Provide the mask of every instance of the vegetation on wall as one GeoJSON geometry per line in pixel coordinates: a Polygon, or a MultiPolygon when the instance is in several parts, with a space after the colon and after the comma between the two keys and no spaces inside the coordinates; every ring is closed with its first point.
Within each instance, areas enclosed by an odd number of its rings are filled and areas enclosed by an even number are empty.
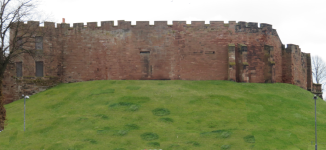
{"type": "Polygon", "coordinates": [[[30,76],[25,76],[20,78],[14,77],[12,78],[16,79],[16,81],[17,83],[32,84],[39,86],[52,86],[57,84],[60,83],[59,77],[52,77],[48,76],[44,77],[37,77],[33,76],[29,77],[30,76]]]}

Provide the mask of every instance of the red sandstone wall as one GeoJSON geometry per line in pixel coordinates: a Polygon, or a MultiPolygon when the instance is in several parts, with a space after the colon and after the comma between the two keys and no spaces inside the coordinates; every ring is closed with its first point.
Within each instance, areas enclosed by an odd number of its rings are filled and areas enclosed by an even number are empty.
{"type": "Polygon", "coordinates": [[[283,51],[283,82],[297,85],[305,89],[311,90],[312,84],[311,64],[310,55],[309,53],[302,53],[301,50],[298,45],[288,44],[286,49],[284,50],[283,51]]]}
{"type": "Polygon", "coordinates": [[[312,76],[312,71],[311,62],[311,58],[310,53],[306,53],[307,67],[307,89],[308,91],[312,91],[313,82],[311,81],[313,81],[312,76]]]}
{"type": "Polygon", "coordinates": [[[15,71],[15,65],[13,64],[9,64],[7,67],[6,71],[4,75],[3,85],[2,90],[4,98],[4,103],[6,104],[14,101],[15,100],[19,99],[17,91],[19,90],[16,84],[15,79],[10,77],[15,71]]]}
{"type": "MultiPolygon", "coordinates": [[[[172,26],[160,25],[149,26],[148,22],[137,22],[137,26],[131,26],[129,22],[119,22],[119,26],[109,30],[97,30],[83,29],[75,36],[67,37],[68,44],[65,50],[65,70],[70,70],[65,73],[65,77],[66,82],[82,80],[113,79],[173,79],[196,80],[223,80],[227,79],[227,49],[227,41],[217,45],[217,30],[207,34],[207,28],[204,24],[196,26],[187,27],[186,22],[175,22],[172,26]],[[150,52],[143,54],[139,53],[146,51],[150,52]],[[77,63],[82,60],[84,63],[77,63]]],[[[75,30],[71,30],[72,34],[75,34],[75,30]]],[[[231,34],[228,32],[220,34],[231,34]]]]}
{"type": "MultiPolygon", "coordinates": [[[[49,26],[49,28],[39,28],[37,32],[35,32],[35,36],[39,36],[42,35],[43,39],[43,50],[36,50],[32,55],[28,54],[23,54],[17,57],[12,61],[13,63],[9,64],[7,68],[4,76],[3,85],[3,90],[5,103],[9,103],[13,101],[21,98],[23,94],[31,95],[45,90],[50,87],[60,82],[61,82],[58,77],[60,77],[60,72],[57,72],[63,67],[58,66],[63,61],[60,57],[61,52],[60,45],[58,38],[58,32],[56,36],[55,28],[53,23],[53,26],[49,26]],[[43,61],[44,63],[43,73],[44,77],[40,78],[35,77],[35,61],[43,61]],[[16,69],[15,62],[22,62],[23,66],[22,69],[23,77],[16,77],[16,69]],[[37,33],[43,33],[38,35],[37,33]]],[[[31,42],[25,44],[23,48],[27,49],[31,48],[35,48],[35,43],[31,42]]],[[[39,22],[28,22],[28,25],[39,25],[39,22]]],[[[49,25],[49,23],[45,23],[45,25],[49,25]]]]}
{"type": "MultiPolygon", "coordinates": [[[[155,25],[149,25],[149,22],[137,22],[137,25],[131,25],[131,22],[123,21],[118,21],[118,26],[114,26],[112,21],[101,22],[101,27],[97,27],[97,23],[88,23],[86,28],[83,23],[75,23],[72,28],[67,24],[58,24],[56,29],[53,23],[45,23],[45,27],[40,27],[40,32],[44,33],[43,42],[43,50],[36,53],[34,58],[26,54],[16,59],[15,62],[23,62],[23,78],[35,75],[35,61],[44,61],[44,76],[59,78],[63,82],[75,82],[93,80],[137,80],[141,79],[194,80],[230,80],[229,71],[236,81],[260,83],[271,82],[282,82],[296,84],[307,89],[307,73],[305,60],[298,62],[302,58],[300,50],[296,52],[288,48],[290,52],[282,51],[282,44],[275,29],[269,24],[260,24],[260,29],[257,23],[251,23],[230,21],[227,25],[220,21],[213,21],[206,25],[203,21],[193,21],[190,25],[183,21],[174,21],[172,25],[167,25],[167,21],[155,21],[155,25]],[[229,44],[234,45],[234,51],[231,58],[229,52],[229,44]],[[229,60],[234,59],[235,65],[231,67],[229,60]],[[245,45],[244,51],[239,45],[245,45]]],[[[6,84],[14,87],[5,89],[8,99],[16,99],[22,91],[30,89],[22,90],[20,85],[14,85],[15,67],[6,74],[6,84]]],[[[36,43],[30,43],[26,46],[34,47],[36,43]]]]}
{"type": "MultiPolygon", "coordinates": [[[[276,66],[281,66],[281,43],[275,31],[273,31],[270,25],[261,29],[257,26],[256,31],[251,33],[252,29],[245,27],[237,30],[236,23],[231,21],[227,27],[221,22],[214,22],[209,25],[205,25],[204,22],[192,22],[191,26],[183,22],[173,22],[173,25],[169,26],[164,22],[155,22],[156,24],[150,27],[149,22],[137,22],[137,26],[131,26],[130,22],[119,21],[119,26],[114,26],[110,25],[99,28],[83,28],[82,24],[79,28],[68,29],[60,28],[68,35],[63,38],[68,42],[64,50],[65,52],[65,82],[69,82],[104,79],[172,79],[195,80],[227,80],[228,76],[228,43],[245,43],[248,47],[248,56],[249,70],[252,74],[251,82],[264,82],[264,73],[263,69],[267,64],[259,59],[264,57],[263,49],[265,44],[273,45],[275,48],[275,58],[276,66]],[[141,51],[149,51],[150,53],[144,54],[140,54],[141,51]]],[[[280,67],[276,67],[276,82],[281,82],[282,70],[280,67]]]]}

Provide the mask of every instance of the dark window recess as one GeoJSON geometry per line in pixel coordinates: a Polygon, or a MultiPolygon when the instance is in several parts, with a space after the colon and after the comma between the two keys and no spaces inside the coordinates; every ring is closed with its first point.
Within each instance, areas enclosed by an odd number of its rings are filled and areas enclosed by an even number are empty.
{"type": "Polygon", "coordinates": [[[43,50],[43,37],[39,36],[36,36],[35,39],[35,46],[36,50],[43,50]]]}
{"type": "Polygon", "coordinates": [[[20,49],[22,49],[23,43],[22,37],[18,37],[17,40],[17,47],[20,49]]]}
{"type": "Polygon", "coordinates": [[[140,51],[140,54],[149,54],[151,52],[149,51],[140,51]]]}
{"type": "Polygon", "coordinates": [[[242,46],[241,49],[242,52],[247,52],[247,47],[246,46],[242,46]]]}
{"type": "Polygon", "coordinates": [[[36,64],[36,77],[43,77],[43,62],[41,61],[37,61],[36,64]]]}
{"type": "Polygon", "coordinates": [[[17,62],[16,65],[16,76],[18,77],[22,77],[22,62],[17,62]]]}
{"type": "Polygon", "coordinates": [[[205,54],[215,54],[215,51],[206,51],[205,54]]]}

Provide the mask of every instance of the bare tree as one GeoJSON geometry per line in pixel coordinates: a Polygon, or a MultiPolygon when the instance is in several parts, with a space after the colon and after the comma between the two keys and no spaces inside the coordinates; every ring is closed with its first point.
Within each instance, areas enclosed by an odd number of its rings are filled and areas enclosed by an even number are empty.
{"type": "Polygon", "coordinates": [[[30,47],[23,45],[26,43],[30,43],[33,39],[35,43],[34,37],[37,30],[39,30],[38,25],[33,26],[33,25],[28,26],[23,22],[29,21],[37,15],[36,10],[37,12],[36,5],[36,1],[32,0],[0,0],[0,31],[1,29],[0,36],[0,131],[4,129],[4,122],[6,118],[6,111],[4,107],[4,100],[2,92],[2,83],[4,76],[5,71],[7,67],[13,59],[23,53],[28,53],[32,54],[35,47],[30,47]]]}
{"type": "Polygon", "coordinates": [[[319,84],[323,84],[325,79],[326,79],[326,64],[322,59],[321,57],[317,56],[313,56],[312,59],[312,69],[313,77],[316,83],[319,84]]]}

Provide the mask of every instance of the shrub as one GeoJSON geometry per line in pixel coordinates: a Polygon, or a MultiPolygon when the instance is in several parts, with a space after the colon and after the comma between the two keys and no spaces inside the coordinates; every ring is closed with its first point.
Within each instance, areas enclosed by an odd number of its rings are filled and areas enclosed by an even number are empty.
{"type": "Polygon", "coordinates": [[[140,135],[143,140],[149,141],[158,139],[160,137],[155,133],[149,132],[145,132],[147,133],[144,133],[140,135]]]}
{"type": "Polygon", "coordinates": [[[157,108],[153,110],[152,109],[152,113],[157,116],[163,116],[171,114],[170,113],[170,111],[168,109],[164,108],[157,108]]]}

